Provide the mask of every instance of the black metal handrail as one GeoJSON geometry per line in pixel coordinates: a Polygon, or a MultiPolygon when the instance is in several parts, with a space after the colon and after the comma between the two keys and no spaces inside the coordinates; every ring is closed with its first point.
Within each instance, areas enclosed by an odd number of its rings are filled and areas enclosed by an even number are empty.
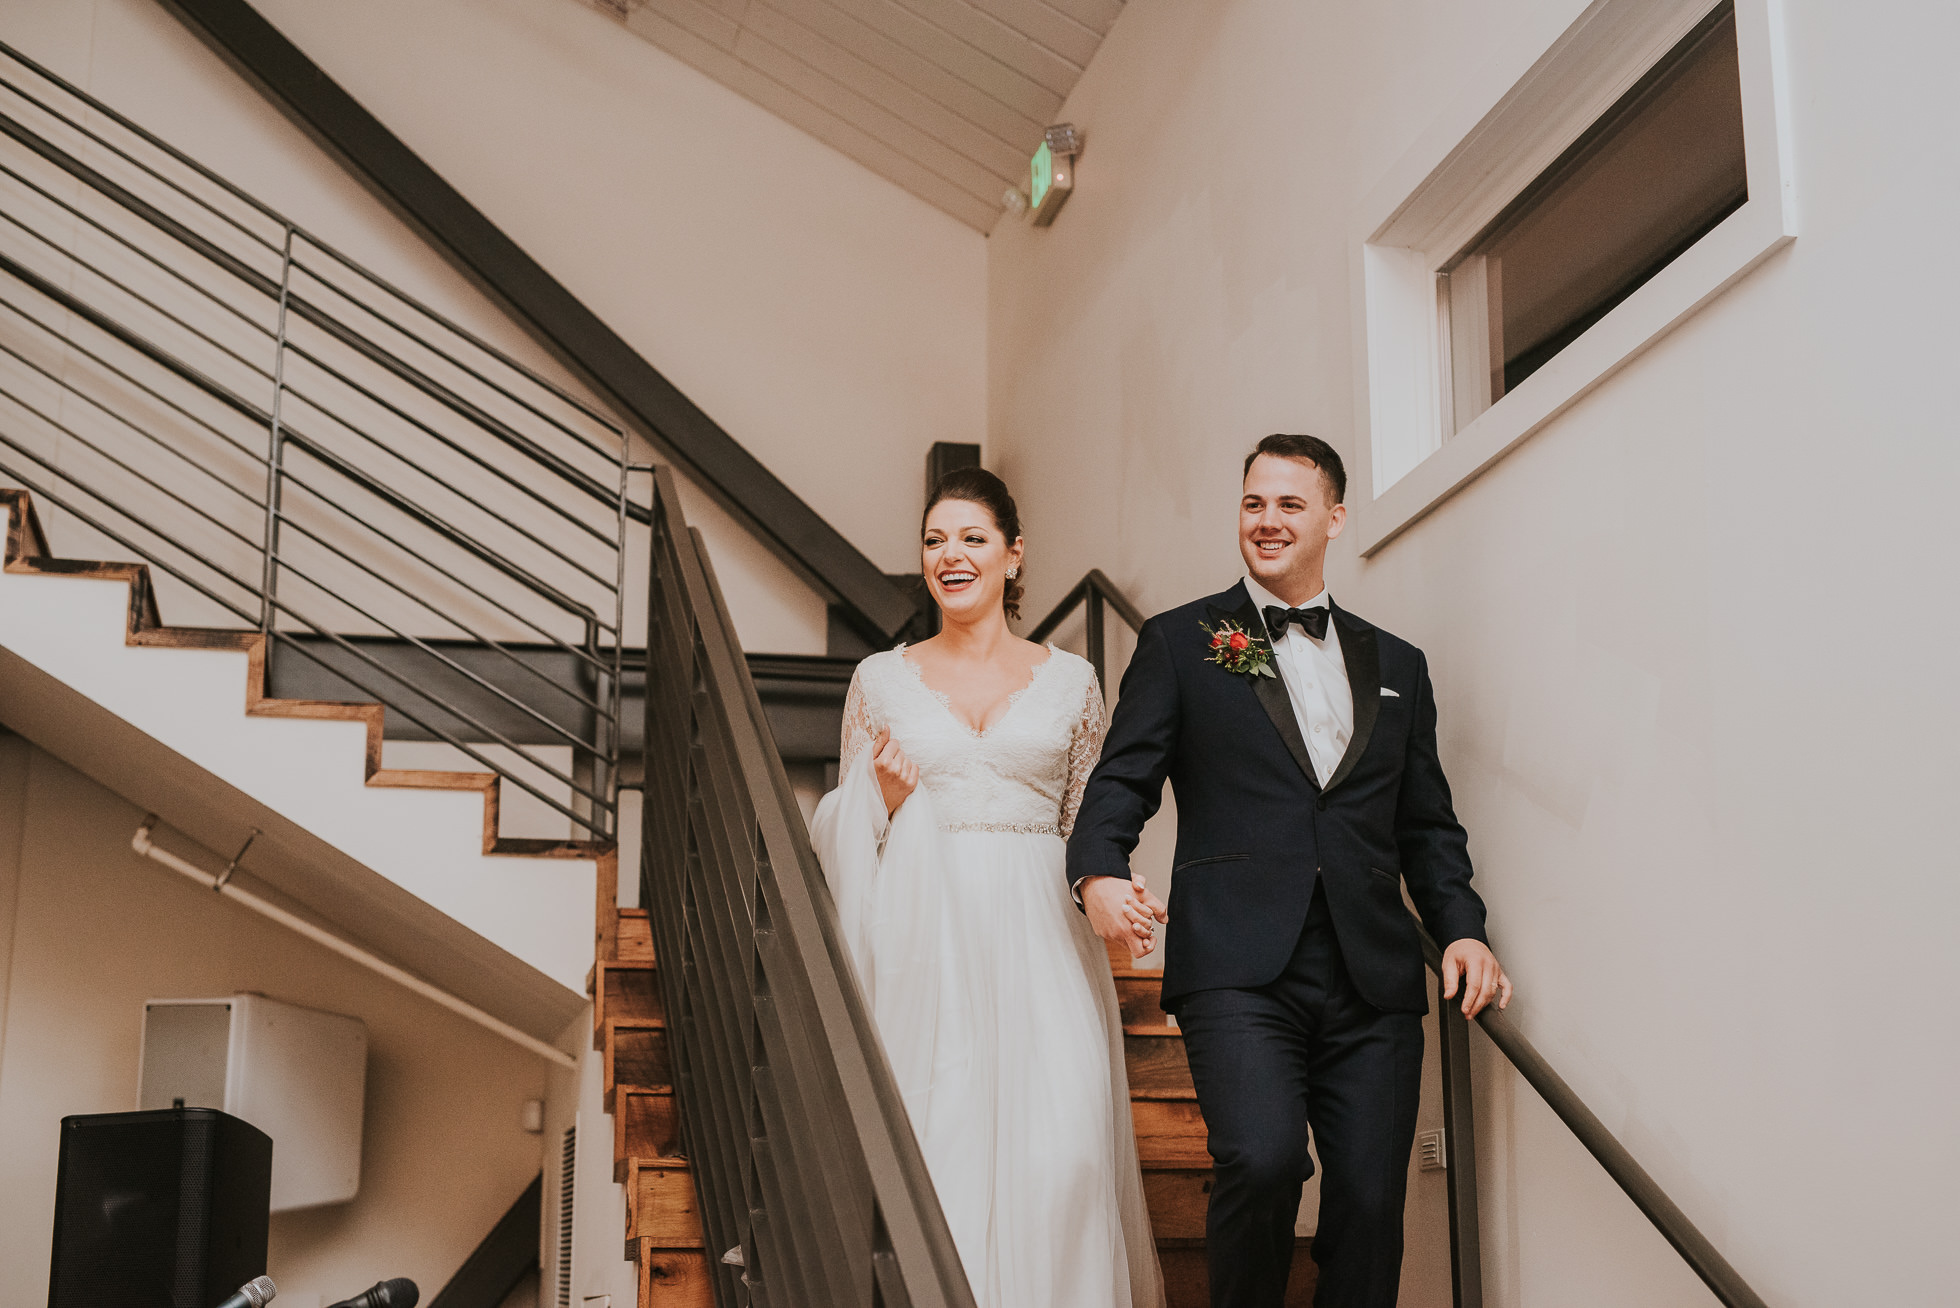
{"type": "Polygon", "coordinates": [[[1030,632],[1029,639],[1038,643],[1047,641],[1077,608],[1085,606],[1087,658],[1094,670],[1099,683],[1106,683],[1106,626],[1105,609],[1113,609],[1135,634],[1146,621],[1142,613],[1100,569],[1091,569],[1030,632]]]}
{"type": "MultiPolygon", "coordinates": [[[[1724,1305],[1730,1308],[1766,1308],[1766,1304],[1534,1046],[1507,1012],[1491,1003],[1475,1019],[1493,1043],[1724,1305]]],[[[1482,1308],[1480,1241],[1476,1212],[1474,1124],[1470,1094],[1468,1023],[1457,1000],[1446,1000],[1442,993],[1442,951],[1417,918],[1416,926],[1428,966],[1436,976],[1444,1090],[1445,1135],[1456,1303],[1459,1308],[1482,1308]]]]}
{"type": "Polygon", "coordinates": [[[443,741],[569,820],[573,836],[608,842],[616,825],[628,517],[625,431],[611,416],[461,328],[68,82],[0,43],[0,476],[35,493],[69,554],[107,543],[150,564],[151,597],[167,597],[173,621],[262,633],[269,667],[304,658],[427,739],[443,741]],[[575,659],[576,678],[538,666],[540,642],[575,659]],[[365,642],[389,637],[413,655],[380,662],[365,642]],[[501,663],[496,677],[470,651],[501,663]]]}
{"type": "Polygon", "coordinates": [[[642,901],[650,907],[685,1149],[692,1164],[720,1305],[882,1305],[892,1308],[971,1308],[975,1302],[848,956],[838,919],[706,553],[682,516],[672,473],[654,470],[652,578],[648,641],[642,901]]]}

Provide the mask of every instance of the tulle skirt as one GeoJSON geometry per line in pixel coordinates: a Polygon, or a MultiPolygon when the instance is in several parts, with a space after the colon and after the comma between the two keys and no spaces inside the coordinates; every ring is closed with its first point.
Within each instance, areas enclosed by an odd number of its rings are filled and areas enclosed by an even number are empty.
{"type": "Polygon", "coordinates": [[[1137,1161],[1124,1066],[1120,1016],[1105,949],[1071,901],[1064,881],[1064,844],[1055,834],[939,830],[923,785],[900,809],[882,835],[883,809],[865,751],[819,808],[813,831],[859,973],[969,1280],[981,1308],[1161,1308],[1163,1292],[1137,1161]]]}

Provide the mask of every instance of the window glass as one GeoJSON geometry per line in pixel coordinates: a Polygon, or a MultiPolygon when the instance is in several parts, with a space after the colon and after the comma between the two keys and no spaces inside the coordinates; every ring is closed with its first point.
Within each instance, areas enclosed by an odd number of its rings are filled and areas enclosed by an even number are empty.
{"type": "Polygon", "coordinates": [[[1693,30],[1438,274],[1438,300],[1447,343],[1449,430],[1461,429],[1540,367],[1747,200],[1740,82],[1732,2],[1723,4],[1693,30]]]}

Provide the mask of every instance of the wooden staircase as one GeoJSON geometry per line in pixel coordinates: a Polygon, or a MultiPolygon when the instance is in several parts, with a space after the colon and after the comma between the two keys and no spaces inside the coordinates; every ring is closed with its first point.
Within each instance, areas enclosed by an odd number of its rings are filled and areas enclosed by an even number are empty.
{"type": "MultiPolygon", "coordinates": [[[[601,867],[596,960],[591,981],[595,1049],[604,1054],[604,1101],[613,1118],[614,1178],[627,1189],[625,1252],[638,1268],[638,1308],[713,1308],[713,1284],[690,1164],[679,1152],[671,1069],[647,911],[617,908],[615,879],[601,867]]],[[[1205,1213],[1211,1187],[1211,1165],[1182,1036],[1160,1008],[1161,972],[1133,969],[1127,956],[1112,950],[1111,965],[1122,1013],[1126,1064],[1145,1193],[1166,1285],[1168,1308],[1206,1308],[1209,1302],[1204,1244],[1205,1213]]],[[[1314,1295],[1315,1271],[1303,1236],[1288,1285],[1287,1308],[1308,1308],[1314,1295]]]]}
{"type": "Polygon", "coordinates": [[[636,1265],[639,1308],[713,1308],[713,1273],[705,1249],[693,1174],[688,1160],[681,1155],[666,1027],[647,910],[617,908],[616,869],[602,868],[599,880],[596,958],[591,980],[594,1049],[602,1054],[604,1101],[613,1121],[613,1176],[626,1190],[625,1256],[636,1265]]]}
{"type": "MultiPolygon", "coordinates": [[[[1211,1186],[1211,1164],[1182,1035],[1160,1008],[1162,973],[1136,969],[1126,951],[1111,945],[1110,960],[1121,1011],[1132,1114],[1145,1193],[1165,1282],[1168,1308],[1206,1308],[1209,1302],[1204,1241],[1206,1212],[1211,1186]]],[[[1308,1255],[1309,1238],[1300,1238],[1286,1293],[1288,1308],[1309,1308],[1315,1290],[1315,1267],[1308,1255]]]]}

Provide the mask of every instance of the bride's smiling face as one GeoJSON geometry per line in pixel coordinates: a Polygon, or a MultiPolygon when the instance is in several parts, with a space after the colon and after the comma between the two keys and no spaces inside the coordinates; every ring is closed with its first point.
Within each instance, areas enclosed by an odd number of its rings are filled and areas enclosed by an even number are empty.
{"type": "Polygon", "coordinates": [[[1021,539],[1008,540],[985,505],[969,501],[950,499],[935,504],[927,516],[922,537],[922,570],[932,596],[950,622],[968,622],[1003,611],[1003,597],[1009,568],[1018,568],[1024,551],[1021,539]]]}

